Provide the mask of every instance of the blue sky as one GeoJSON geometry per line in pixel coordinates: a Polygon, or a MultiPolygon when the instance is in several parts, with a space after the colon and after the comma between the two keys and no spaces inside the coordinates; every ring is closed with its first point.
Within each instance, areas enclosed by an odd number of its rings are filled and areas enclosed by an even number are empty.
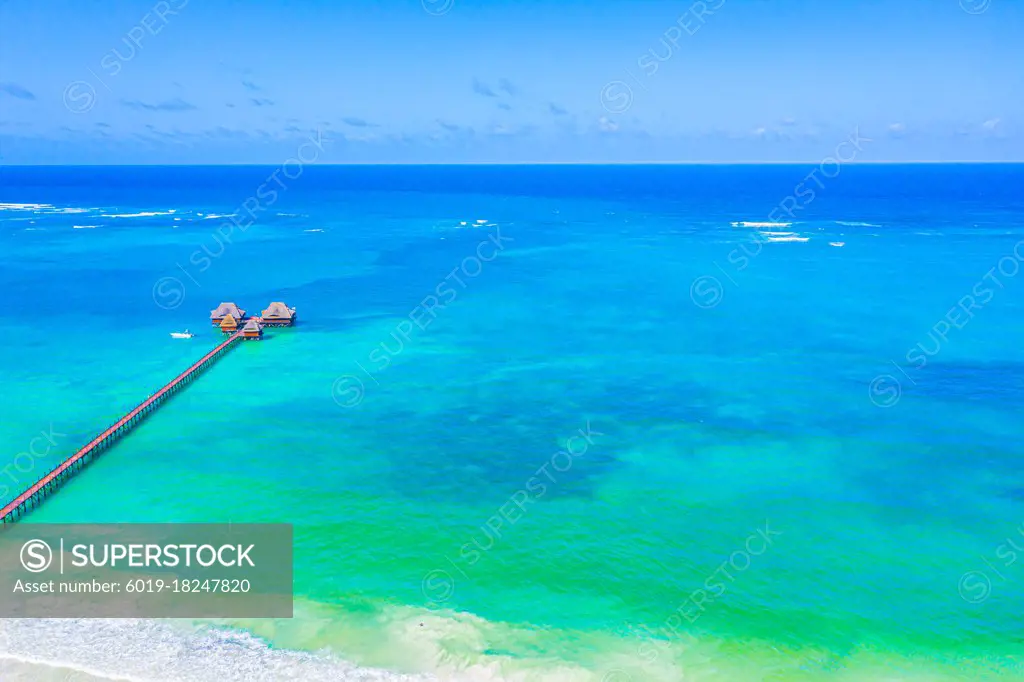
{"type": "Polygon", "coordinates": [[[857,161],[1024,160],[1024,3],[1014,0],[714,0],[670,2],[659,0],[289,0],[0,0],[0,163],[280,163],[311,135],[327,140],[323,161],[338,163],[412,162],[646,162],[816,161],[828,156],[855,131],[868,140],[857,161]]]}

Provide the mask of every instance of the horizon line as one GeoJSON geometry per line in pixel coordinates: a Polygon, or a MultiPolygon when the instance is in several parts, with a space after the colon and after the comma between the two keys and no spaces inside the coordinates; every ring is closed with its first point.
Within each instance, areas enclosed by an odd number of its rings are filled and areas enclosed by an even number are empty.
{"type": "MultiPolygon", "coordinates": [[[[440,166],[769,166],[822,164],[821,159],[812,161],[795,160],[779,161],[627,161],[623,162],[545,161],[518,161],[504,162],[496,161],[462,162],[372,162],[326,163],[311,162],[303,165],[327,167],[423,166],[433,167],[440,166]]],[[[150,167],[278,167],[284,162],[217,162],[195,163],[178,162],[160,163],[37,163],[6,164],[0,162],[0,173],[4,169],[31,168],[150,167]]],[[[1024,165],[1023,160],[957,160],[853,161],[840,164],[844,166],[853,165],[865,166],[880,165],[1024,165]]]]}

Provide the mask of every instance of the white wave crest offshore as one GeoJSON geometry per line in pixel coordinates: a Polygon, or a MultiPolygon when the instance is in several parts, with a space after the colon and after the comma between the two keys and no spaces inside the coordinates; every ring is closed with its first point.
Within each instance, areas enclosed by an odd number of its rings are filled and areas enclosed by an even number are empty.
{"type": "Polygon", "coordinates": [[[485,219],[475,219],[471,221],[462,220],[458,221],[458,225],[454,225],[455,229],[471,228],[492,227],[497,226],[497,223],[491,222],[485,219]]]}
{"type": "Polygon", "coordinates": [[[171,215],[175,214],[177,209],[171,209],[167,211],[162,211],[144,212],[120,214],[101,214],[102,217],[113,218],[153,217],[154,216],[171,215]]]}
{"type": "Polygon", "coordinates": [[[81,214],[100,209],[78,207],[58,207],[51,204],[41,203],[20,203],[0,202],[0,211],[21,211],[30,212],[43,215],[52,214],[81,214]]]}
{"type": "Polygon", "coordinates": [[[18,210],[37,211],[49,209],[54,209],[53,205],[48,204],[28,203],[10,203],[0,202],[0,210],[18,210]]]}
{"type": "Polygon", "coordinates": [[[740,221],[730,223],[734,227],[770,228],[777,227],[788,227],[792,226],[792,222],[762,222],[740,221]]]}

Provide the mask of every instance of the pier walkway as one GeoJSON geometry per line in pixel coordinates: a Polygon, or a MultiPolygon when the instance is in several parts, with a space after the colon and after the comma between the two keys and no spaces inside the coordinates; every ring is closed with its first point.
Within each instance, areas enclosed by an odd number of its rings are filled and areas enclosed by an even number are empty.
{"type": "Polygon", "coordinates": [[[28,489],[0,510],[0,518],[4,524],[12,523],[33,509],[99,454],[136,426],[142,419],[162,404],[164,400],[194,380],[205,369],[236,344],[242,337],[242,331],[238,331],[216,347],[162,388],[126,414],[114,424],[43,477],[28,489]]]}

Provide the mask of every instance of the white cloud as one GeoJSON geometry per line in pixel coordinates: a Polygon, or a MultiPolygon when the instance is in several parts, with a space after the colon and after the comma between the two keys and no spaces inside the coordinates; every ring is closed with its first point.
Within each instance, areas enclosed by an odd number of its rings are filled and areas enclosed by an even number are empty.
{"type": "Polygon", "coordinates": [[[889,132],[896,133],[901,133],[906,131],[906,126],[902,123],[893,123],[888,126],[889,132]]]}
{"type": "Polygon", "coordinates": [[[995,118],[984,122],[981,127],[987,131],[993,132],[997,130],[1001,122],[1001,118],[995,118]]]}
{"type": "Polygon", "coordinates": [[[619,128],[619,124],[611,120],[606,117],[602,116],[598,121],[598,125],[600,130],[604,132],[616,132],[619,128]]]}

